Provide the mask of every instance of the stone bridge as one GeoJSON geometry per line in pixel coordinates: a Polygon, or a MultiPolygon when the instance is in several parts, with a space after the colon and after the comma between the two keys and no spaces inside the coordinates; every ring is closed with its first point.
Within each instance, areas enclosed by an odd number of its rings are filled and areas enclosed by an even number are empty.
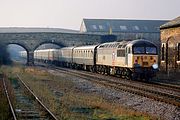
{"type": "Polygon", "coordinates": [[[102,38],[104,38],[100,35],[85,34],[73,33],[60,33],[44,32],[36,33],[31,32],[33,33],[0,33],[0,42],[6,45],[12,44],[16,44],[22,46],[27,52],[27,64],[29,65],[33,65],[34,63],[34,50],[41,45],[46,43],[50,43],[58,45],[61,47],[67,46],[80,45],[95,44],[100,43],[104,41],[102,38]]]}

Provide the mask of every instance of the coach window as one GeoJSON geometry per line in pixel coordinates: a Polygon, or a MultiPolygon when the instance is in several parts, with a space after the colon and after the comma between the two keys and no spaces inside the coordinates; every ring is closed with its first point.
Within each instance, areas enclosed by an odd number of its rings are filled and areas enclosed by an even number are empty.
{"type": "Polygon", "coordinates": [[[88,58],[89,56],[89,49],[88,51],[88,58]]]}

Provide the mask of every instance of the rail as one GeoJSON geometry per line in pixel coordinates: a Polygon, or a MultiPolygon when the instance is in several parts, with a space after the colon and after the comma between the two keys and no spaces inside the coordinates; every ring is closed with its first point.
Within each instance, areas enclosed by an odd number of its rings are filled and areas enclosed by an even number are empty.
{"type": "Polygon", "coordinates": [[[14,120],[18,120],[17,119],[15,112],[13,108],[12,103],[9,96],[6,84],[4,78],[4,74],[2,79],[3,81],[3,85],[7,99],[8,100],[9,106],[11,110],[12,115],[14,120]]]}
{"type": "Polygon", "coordinates": [[[18,74],[17,75],[18,78],[21,82],[26,88],[33,96],[43,108],[45,108],[46,111],[51,115],[53,119],[58,120],[52,112],[42,103],[32,90],[26,85],[24,81],[22,81],[22,80],[18,74]]]}

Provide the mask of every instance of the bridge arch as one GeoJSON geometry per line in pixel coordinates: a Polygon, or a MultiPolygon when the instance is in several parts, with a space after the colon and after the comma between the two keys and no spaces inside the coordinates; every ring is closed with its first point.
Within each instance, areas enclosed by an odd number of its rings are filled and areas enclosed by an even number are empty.
{"type": "Polygon", "coordinates": [[[6,43],[6,46],[11,45],[16,45],[20,46],[26,50],[27,51],[29,51],[29,49],[24,45],[20,43],[6,43]]]}
{"type": "Polygon", "coordinates": [[[12,43],[6,43],[6,46],[12,45],[16,45],[22,47],[27,53],[27,61],[26,59],[27,63],[25,64],[29,64],[29,60],[30,62],[29,57],[30,59],[29,55],[30,49],[28,49],[28,47],[23,44],[19,43],[15,43],[11,42],[12,43]]]}
{"type": "Polygon", "coordinates": [[[40,46],[46,44],[52,44],[56,45],[60,47],[65,47],[65,45],[60,42],[49,41],[45,41],[40,43],[34,47],[33,52],[35,50],[40,46]]]}

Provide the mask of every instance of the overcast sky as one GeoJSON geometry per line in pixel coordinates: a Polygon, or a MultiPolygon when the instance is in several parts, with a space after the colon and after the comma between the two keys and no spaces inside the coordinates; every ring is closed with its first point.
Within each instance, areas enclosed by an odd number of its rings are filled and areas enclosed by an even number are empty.
{"type": "Polygon", "coordinates": [[[159,20],[165,19],[165,20],[169,19],[173,19],[180,16],[180,0],[0,0],[0,27],[47,27],[60,28],[75,29],[79,30],[81,22],[83,18],[98,18],[102,19],[106,18],[119,19],[161,19],[159,20]]]}

